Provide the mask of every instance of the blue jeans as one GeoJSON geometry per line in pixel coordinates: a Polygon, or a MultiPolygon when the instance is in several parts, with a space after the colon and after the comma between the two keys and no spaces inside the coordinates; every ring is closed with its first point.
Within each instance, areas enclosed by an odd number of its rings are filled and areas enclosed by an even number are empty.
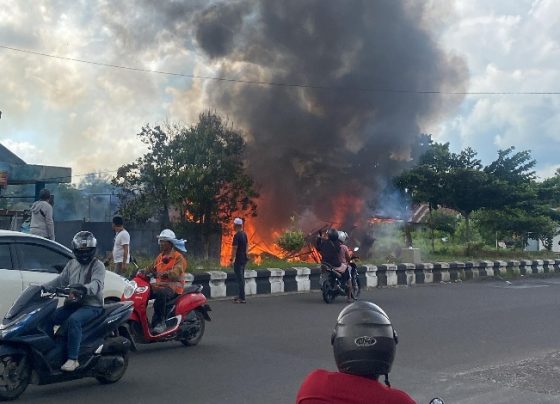
{"type": "Polygon", "coordinates": [[[245,300],[245,282],[244,275],[246,263],[237,263],[237,260],[234,264],[234,270],[237,280],[239,291],[239,299],[244,300],[245,300]]]}
{"type": "Polygon", "coordinates": [[[82,326],[88,323],[103,313],[103,307],[87,306],[83,306],[76,309],[70,309],[63,307],[56,310],[51,321],[51,325],[48,331],[52,333],[54,325],[60,325],[67,321],[67,353],[68,359],[77,360],[79,352],[80,345],[82,338],[82,326]]]}

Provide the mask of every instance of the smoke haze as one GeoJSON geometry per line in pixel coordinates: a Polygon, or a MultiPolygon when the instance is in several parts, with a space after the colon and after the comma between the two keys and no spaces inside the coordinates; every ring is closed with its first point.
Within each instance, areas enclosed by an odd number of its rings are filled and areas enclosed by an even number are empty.
{"type": "MultiPolygon", "coordinates": [[[[195,42],[222,77],[278,83],[306,84],[322,88],[262,86],[216,82],[207,82],[204,89],[209,104],[246,130],[250,151],[248,162],[251,173],[261,188],[263,199],[259,206],[259,221],[273,228],[286,223],[291,215],[312,211],[318,220],[331,221],[336,210],[335,201],[344,194],[371,201],[389,177],[398,173],[409,158],[423,123],[439,119],[453,111],[462,100],[461,96],[431,95],[382,91],[378,90],[437,91],[465,91],[469,77],[464,61],[442,50],[424,25],[434,10],[415,1],[327,0],[294,0],[280,1],[242,0],[215,3],[197,12],[193,21],[195,42]]],[[[357,218],[345,217],[345,224],[357,218]]]]}

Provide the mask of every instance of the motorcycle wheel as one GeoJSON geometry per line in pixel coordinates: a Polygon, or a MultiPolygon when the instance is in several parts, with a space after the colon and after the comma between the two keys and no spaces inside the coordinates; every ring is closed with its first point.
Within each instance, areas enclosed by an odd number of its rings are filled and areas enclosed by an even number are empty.
{"type": "Polygon", "coordinates": [[[322,287],[322,296],[325,303],[329,304],[333,302],[336,296],[336,293],[329,287],[328,282],[325,282],[322,287]]]}
{"type": "Polygon", "coordinates": [[[30,381],[31,371],[27,355],[23,354],[18,355],[5,355],[0,358],[0,401],[8,401],[17,399],[26,389],[30,381]]]}
{"type": "Polygon", "coordinates": [[[193,346],[198,344],[202,338],[204,334],[205,330],[205,319],[200,311],[194,311],[195,318],[189,326],[195,328],[195,332],[188,335],[184,338],[180,339],[181,343],[186,346],[193,346]]]}
{"type": "Polygon", "coordinates": [[[95,376],[99,383],[104,384],[112,384],[118,382],[124,375],[127,369],[128,365],[128,354],[122,354],[123,361],[123,365],[109,374],[107,375],[99,375],[95,376]]]}

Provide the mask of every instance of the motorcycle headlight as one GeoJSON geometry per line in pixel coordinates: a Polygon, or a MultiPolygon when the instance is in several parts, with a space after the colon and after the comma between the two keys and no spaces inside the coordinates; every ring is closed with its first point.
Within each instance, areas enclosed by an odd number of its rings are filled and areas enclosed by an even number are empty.
{"type": "Polygon", "coordinates": [[[134,281],[127,281],[127,282],[124,289],[123,296],[125,299],[129,299],[134,293],[136,289],[137,285],[138,284],[134,281]]]}

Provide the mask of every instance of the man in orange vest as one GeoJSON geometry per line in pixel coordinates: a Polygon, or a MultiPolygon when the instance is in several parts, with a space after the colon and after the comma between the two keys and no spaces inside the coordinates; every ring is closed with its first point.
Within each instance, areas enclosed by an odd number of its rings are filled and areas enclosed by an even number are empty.
{"type": "Polygon", "coordinates": [[[164,229],[158,237],[160,249],[160,253],[156,258],[153,266],[150,271],[155,274],[156,280],[152,287],[151,298],[155,298],[154,307],[154,315],[152,321],[153,331],[157,334],[161,333],[165,331],[166,309],[167,302],[183,292],[185,282],[183,278],[187,268],[187,261],[182,253],[186,253],[185,240],[177,240],[174,232],[169,229],[164,229]]]}

